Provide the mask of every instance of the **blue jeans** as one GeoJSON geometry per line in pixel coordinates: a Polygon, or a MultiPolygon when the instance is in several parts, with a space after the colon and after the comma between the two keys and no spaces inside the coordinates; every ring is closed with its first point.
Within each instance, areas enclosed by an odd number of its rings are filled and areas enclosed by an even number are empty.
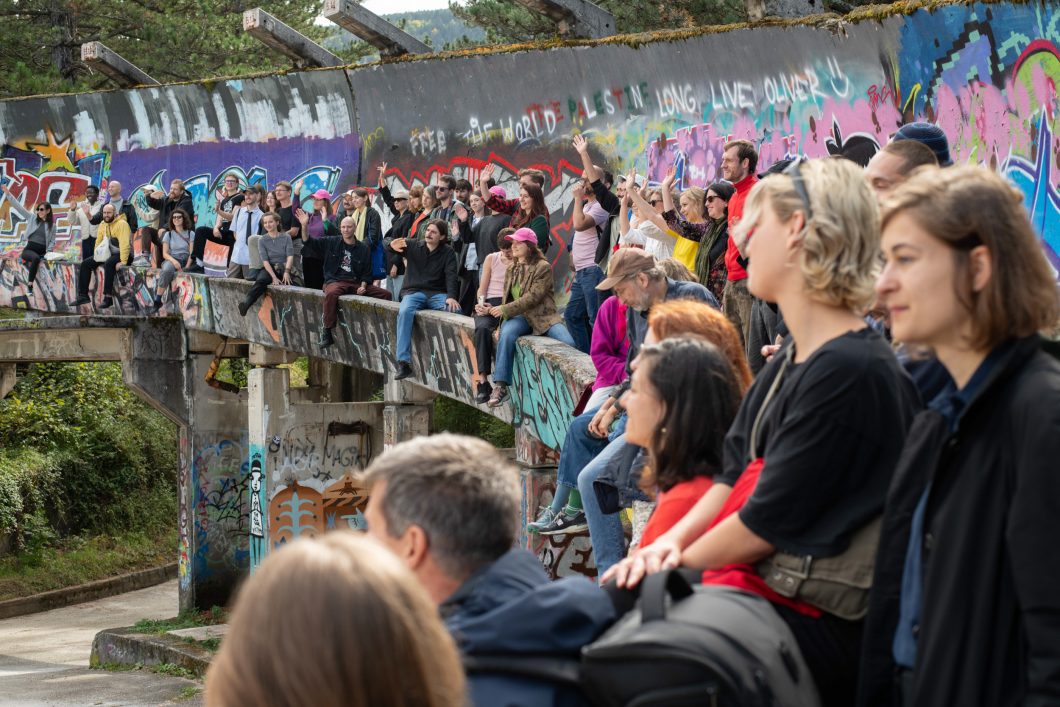
{"type": "Polygon", "coordinates": [[[570,490],[577,487],[578,473],[607,446],[608,440],[595,437],[588,433],[588,426],[599,408],[593,408],[574,418],[569,426],[562,447],[558,468],[558,481],[551,507],[554,512],[559,513],[568,501],[570,490]]]}
{"type": "MultiPolygon", "coordinates": [[[[532,329],[525,317],[517,316],[503,322],[501,326],[496,355],[496,365],[493,378],[496,383],[510,384],[511,380],[511,370],[515,352],[516,343],[518,338],[531,333],[532,329]]],[[[574,347],[574,343],[564,324],[555,324],[546,331],[544,335],[574,347]]]]}
{"type": "Polygon", "coordinates": [[[411,344],[413,323],[416,312],[422,309],[445,311],[446,293],[438,293],[429,295],[423,292],[410,292],[401,300],[397,326],[397,359],[410,364],[412,359],[411,344]]]}
{"type": "Polygon", "coordinates": [[[588,354],[590,349],[592,331],[600,304],[599,293],[595,288],[604,278],[604,273],[599,266],[593,265],[576,272],[571,288],[569,300],[564,312],[565,322],[578,350],[588,354]]]}
{"type": "Polygon", "coordinates": [[[588,526],[599,577],[625,556],[625,539],[620,513],[604,514],[599,505],[593,485],[598,476],[610,465],[632,465],[641,448],[625,441],[624,429],[579,473],[577,481],[588,526]]]}

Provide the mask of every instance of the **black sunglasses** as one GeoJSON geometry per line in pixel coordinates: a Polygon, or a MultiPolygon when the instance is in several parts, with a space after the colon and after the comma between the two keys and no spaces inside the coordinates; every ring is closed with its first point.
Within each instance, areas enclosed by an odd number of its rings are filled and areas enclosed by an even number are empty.
{"type": "Polygon", "coordinates": [[[662,199],[657,199],[653,200],[650,200],[649,203],[650,205],[654,206],[660,203],[662,203],[662,199]]]}
{"type": "Polygon", "coordinates": [[[801,167],[807,160],[802,157],[798,157],[789,166],[784,169],[782,173],[788,176],[792,179],[794,189],[805,207],[806,211],[806,220],[808,221],[813,218],[813,211],[809,195],[805,185],[805,181],[801,173],[801,167]]]}

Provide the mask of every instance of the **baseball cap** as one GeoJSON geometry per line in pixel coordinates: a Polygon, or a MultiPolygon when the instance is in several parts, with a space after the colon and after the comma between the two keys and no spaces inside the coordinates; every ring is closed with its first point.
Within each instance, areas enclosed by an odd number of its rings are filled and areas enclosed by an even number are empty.
{"type": "Polygon", "coordinates": [[[399,200],[403,199],[407,200],[410,198],[409,191],[402,189],[398,190],[391,195],[394,200],[399,200]]]}
{"type": "Polygon", "coordinates": [[[609,262],[609,276],[595,287],[599,290],[609,290],[622,281],[637,274],[654,268],[656,264],[655,259],[652,255],[643,249],[630,247],[621,249],[611,256],[609,262]]]}
{"type": "Polygon", "coordinates": [[[925,122],[913,122],[901,126],[891,141],[912,140],[922,143],[934,152],[938,160],[939,165],[944,167],[953,165],[947,138],[943,130],[936,125],[925,122]]]}
{"type": "Polygon", "coordinates": [[[529,228],[524,227],[518,229],[513,233],[505,236],[505,240],[513,241],[522,241],[537,244],[537,237],[534,231],[529,228]]]}
{"type": "Polygon", "coordinates": [[[325,189],[319,189],[313,193],[312,196],[313,199],[319,199],[330,200],[331,196],[329,192],[325,189]]]}
{"type": "Polygon", "coordinates": [[[494,186],[489,189],[489,193],[493,196],[498,198],[505,199],[507,198],[507,194],[503,187],[498,186],[494,186]]]}

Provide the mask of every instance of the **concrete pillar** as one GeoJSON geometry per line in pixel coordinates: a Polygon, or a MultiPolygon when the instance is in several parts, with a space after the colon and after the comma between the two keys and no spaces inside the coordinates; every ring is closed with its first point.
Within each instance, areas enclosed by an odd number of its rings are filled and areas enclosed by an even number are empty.
{"type": "Polygon", "coordinates": [[[531,467],[518,462],[522,492],[522,510],[520,524],[520,533],[517,543],[535,553],[552,579],[576,574],[595,579],[597,572],[590,539],[587,531],[575,534],[544,536],[526,533],[526,525],[536,519],[541,509],[550,504],[557,488],[556,467],[531,467]]]}
{"type": "Polygon", "coordinates": [[[249,394],[249,519],[248,526],[251,570],[257,567],[270,550],[304,536],[313,536],[329,529],[345,527],[364,527],[362,511],[367,501],[367,491],[358,474],[383,447],[383,403],[312,402],[299,400],[290,388],[288,370],[280,368],[254,368],[248,376],[249,394]]]}
{"type": "Polygon", "coordinates": [[[430,433],[435,393],[419,386],[403,381],[388,380],[384,388],[384,448],[387,449],[401,442],[420,436],[424,436],[430,433]]]}
{"type": "Polygon", "coordinates": [[[213,357],[211,353],[188,355],[185,365],[190,386],[190,420],[180,431],[179,452],[179,593],[181,610],[202,609],[227,604],[233,591],[248,569],[248,489],[250,482],[247,430],[247,392],[234,393],[213,389],[203,379],[213,357]]]}
{"type": "Polygon", "coordinates": [[[339,25],[349,32],[377,48],[382,56],[397,56],[410,53],[415,54],[431,53],[432,49],[385,19],[377,15],[353,0],[325,0],[322,13],[325,18],[339,25]]]}
{"type": "Polygon", "coordinates": [[[281,21],[259,7],[243,12],[243,29],[271,48],[289,57],[299,68],[314,67],[328,67],[341,66],[343,63],[341,59],[304,35],[281,21]]]}
{"type": "Polygon", "coordinates": [[[297,360],[301,356],[297,353],[278,348],[265,346],[251,343],[249,346],[248,358],[250,363],[255,366],[274,366],[291,363],[297,360]]]}
{"type": "Polygon", "coordinates": [[[309,386],[323,389],[323,399],[329,402],[359,402],[368,401],[377,394],[384,384],[384,377],[374,372],[348,366],[325,359],[309,357],[309,386]]]}

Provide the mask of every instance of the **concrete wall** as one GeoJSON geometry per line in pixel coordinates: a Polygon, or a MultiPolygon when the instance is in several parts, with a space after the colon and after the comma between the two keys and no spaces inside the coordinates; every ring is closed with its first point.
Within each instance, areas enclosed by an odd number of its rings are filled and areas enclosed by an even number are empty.
{"type": "MultiPolygon", "coordinates": [[[[0,102],[0,170],[15,178],[14,191],[26,205],[44,195],[58,207],[61,234],[69,232],[65,211],[89,184],[119,178],[129,191],[178,176],[190,181],[200,218],[223,170],[236,169],[252,183],[307,177],[306,191],[322,186],[333,191],[357,181],[374,186],[376,164],[388,160],[391,184],[424,184],[443,171],[473,179],[487,162],[499,164],[511,195],[515,195],[513,173],[526,166],[547,172],[546,198],[551,210],[557,283],[570,286],[565,245],[570,237],[570,186],[581,169],[568,143],[573,132],[586,132],[602,163],[625,170],[634,165],[657,181],[673,160],[679,165],[681,185],[705,184],[716,177],[722,143],[736,136],[756,141],[765,164],[789,155],[870,154],[903,122],[919,118],[938,122],[949,135],[957,162],[982,162],[1007,174],[1024,193],[1054,266],[1060,265],[1060,202],[1058,198],[1056,82],[1060,77],[1059,34],[1049,7],[1035,4],[956,4],[858,23],[745,29],[716,34],[626,38],[594,45],[421,59],[343,70],[325,70],[188,85],[0,102]]],[[[0,206],[0,252],[17,253],[24,233],[4,201],[0,206]]]]}

